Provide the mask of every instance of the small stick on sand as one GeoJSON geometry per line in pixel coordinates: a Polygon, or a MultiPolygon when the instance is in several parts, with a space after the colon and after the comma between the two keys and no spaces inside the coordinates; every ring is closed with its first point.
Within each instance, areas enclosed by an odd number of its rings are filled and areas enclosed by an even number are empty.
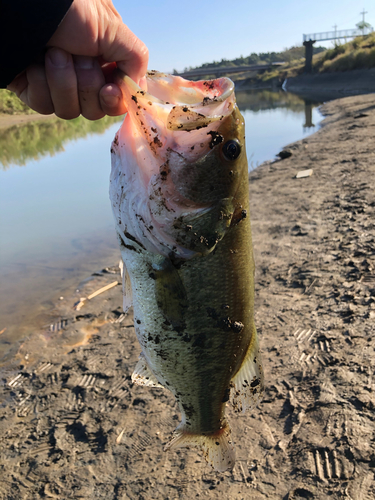
{"type": "Polygon", "coordinates": [[[83,306],[87,300],[91,300],[93,298],[110,289],[119,284],[118,280],[113,282],[99,289],[88,296],[89,297],[84,298],[80,298],[80,300],[76,303],[73,306],[75,310],[80,310],[83,306]]]}
{"type": "Polygon", "coordinates": [[[125,430],[125,427],[120,433],[116,440],[116,443],[119,444],[120,444],[121,441],[125,430]]]}

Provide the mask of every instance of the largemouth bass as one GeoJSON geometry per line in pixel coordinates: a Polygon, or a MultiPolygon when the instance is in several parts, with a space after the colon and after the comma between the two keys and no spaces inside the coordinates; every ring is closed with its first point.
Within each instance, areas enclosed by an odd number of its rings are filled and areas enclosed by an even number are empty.
{"type": "Polygon", "coordinates": [[[210,81],[191,82],[178,77],[150,71],[147,76],[147,92],[138,87],[129,77],[123,75],[120,83],[128,111],[124,121],[112,144],[112,168],[110,184],[110,195],[124,267],[123,277],[124,311],[133,305],[136,335],[143,350],[132,377],[134,383],[149,386],[161,386],[170,390],[177,400],[182,419],[166,449],[181,447],[198,447],[215,470],[224,471],[234,467],[235,453],[225,412],[226,402],[230,400],[238,411],[254,407],[262,394],[263,377],[253,316],[254,288],[254,269],[249,212],[249,189],[243,118],[236,105],[233,82],[225,77],[210,81]]]}

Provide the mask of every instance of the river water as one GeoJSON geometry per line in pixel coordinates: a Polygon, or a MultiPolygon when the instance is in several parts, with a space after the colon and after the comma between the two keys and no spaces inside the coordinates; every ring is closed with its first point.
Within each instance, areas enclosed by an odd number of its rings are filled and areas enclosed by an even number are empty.
{"type": "MultiPolygon", "coordinates": [[[[49,323],[52,307],[70,286],[76,286],[93,272],[118,262],[120,255],[117,245],[108,195],[110,164],[110,144],[121,123],[110,118],[93,123],[80,118],[69,122],[56,119],[45,122],[35,122],[1,131],[0,144],[0,361],[12,357],[22,339],[49,323]]],[[[284,146],[315,131],[322,118],[318,110],[319,102],[307,101],[287,92],[249,91],[237,93],[237,101],[246,121],[246,145],[250,170],[266,160],[272,160],[284,146]]]]}

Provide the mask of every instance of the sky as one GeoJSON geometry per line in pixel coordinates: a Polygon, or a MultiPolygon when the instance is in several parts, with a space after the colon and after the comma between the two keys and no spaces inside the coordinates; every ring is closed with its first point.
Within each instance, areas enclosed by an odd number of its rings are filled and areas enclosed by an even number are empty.
{"type": "MultiPolygon", "coordinates": [[[[207,62],[218,61],[261,52],[279,51],[297,45],[302,45],[302,35],[326,31],[333,31],[336,24],[337,30],[354,28],[362,19],[361,11],[366,10],[365,20],[375,28],[375,0],[317,0],[310,2],[303,0],[256,0],[216,0],[212,1],[192,0],[132,0],[112,0],[124,22],[149,48],[149,69],[166,72],[181,71],[186,67],[195,67],[207,62]]],[[[332,46],[332,42],[325,42],[325,46],[332,46]]]]}

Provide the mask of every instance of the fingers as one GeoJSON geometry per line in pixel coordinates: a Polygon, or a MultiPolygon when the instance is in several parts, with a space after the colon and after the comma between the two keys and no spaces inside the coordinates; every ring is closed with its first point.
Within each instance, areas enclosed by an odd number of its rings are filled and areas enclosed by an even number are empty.
{"type": "MultiPolygon", "coordinates": [[[[47,79],[53,103],[55,114],[61,118],[67,119],[71,119],[75,118],[81,114],[86,118],[90,120],[96,120],[101,118],[107,113],[102,108],[99,96],[100,89],[105,85],[105,78],[98,62],[96,58],[85,56],[72,56],[61,49],[51,48],[46,55],[46,71],[47,79]]],[[[111,115],[123,114],[118,111],[119,103],[112,102],[108,108],[111,115]]]]}
{"type": "Polygon", "coordinates": [[[72,119],[80,116],[80,107],[78,95],[77,79],[72,56],[64,50],[56,48],[52,48],[47,51],[45,59],[45,66],[46,76],[50,92],[54,107],[55,114],[59,117],[65,119],[72,119]]]}
{"type": "Polygon", "coordinates": [[[120,88],[113,83],[105,84],[106,78],[101,66],[96,58],[81,56],[72,56],[59,49],[51,48],[46,55],[45,65],[30,65],[26,71],[17,76],[7,88],[12,91],[29,107],[42,114],[49,114],[54,113],[61,118],[68,119],[75,118],[81,114],[89,120],[97,120],[106,115],[117,116],[124,114],[127,110],[123,100],[120,88]]]}
{"type": "Polygon", "coordinates": [[[51,97],[50,91],[45,73],[44,66],[39,64],[29,66],[26,73],[27,77],[28,85],[24,92],[19,97],[31,108],[42,114],[52,114],[54,111],[54,106],[51,97]]]}
{"type": "Polygon", "coordinates": [[[28,106],[34,110],[42,114],[52,114],[54,111],[53,103],[51,99],[50,93],[43,65],[37,65],[35,64],[28,67],[27,70],[16,77],[7,88],[12,91],[28,106]]]}
{"type": "Polygon", "coordinates": [[[105,78],[98,62],[95,58],[83,56],[74,56],[74,60],[77,82],[78,96],[82,115],[89,120],[96,120],[102,118],[106,113],[102,110],[99,95],[100,89],[105,85],[105,78]]]}

